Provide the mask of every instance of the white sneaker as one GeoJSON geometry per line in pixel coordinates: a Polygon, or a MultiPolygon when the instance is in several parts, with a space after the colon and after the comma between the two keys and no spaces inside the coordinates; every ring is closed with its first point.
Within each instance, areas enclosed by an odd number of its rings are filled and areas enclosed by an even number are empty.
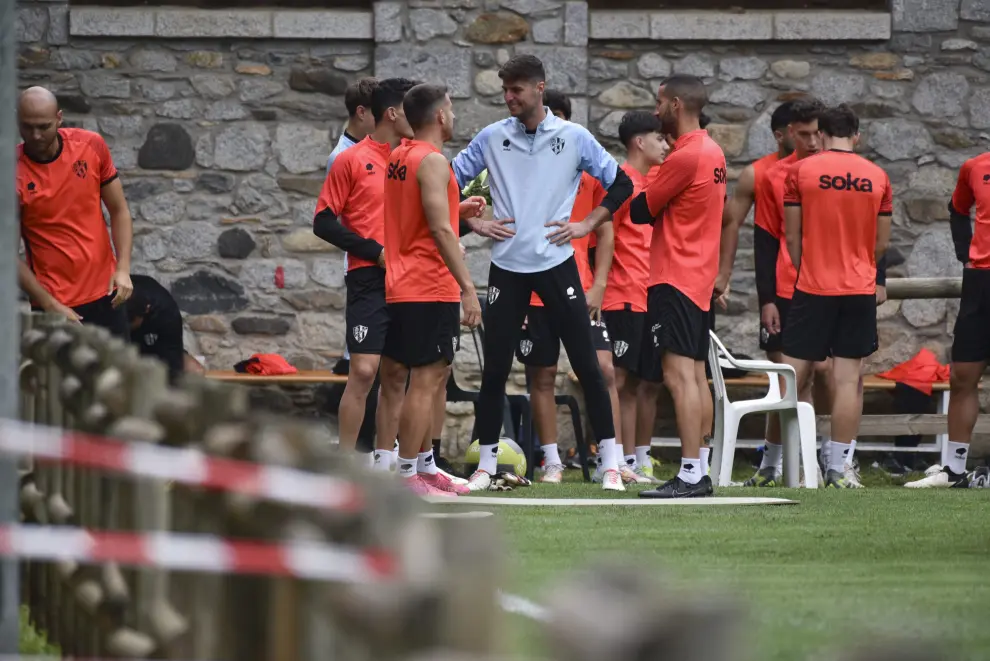
{"type": "Polygon", "coordinates": [[[906,483],[904,487],[917,489],[924,488],[958,488],[968,486],[968,481],[965,474],[961,475],[952,474],[947,467],[941,467],[936,473],[931,470],[939,467],[933,466],[926,471],[926,477],[920,480],[906,483]]]}
{"type": "Polygon", "coordinates": [[[562,464],[551,464],[544,467],[541,479],[541,483],[558,484],[562,482],[564,467],[562,464]]]}
{"type": "Polygon", "coordinates": [[[438,468],[438,473],[444,476],[452,483],[456,485],[463,486],[468,485],[468,480],[450,474],[438,468]]]}
{"type": "Polygon", "coordinates": [[[661,484],[660,480],[656,479],[651,473],[648,473],[646,468],[642,466],[636,466],[635,474],[641,478],[645,479],[647,481],[644,483],[655,484],[661,484]]]}
{"type": "Polygon", "coordinates": [[[602,483],[602,490],[624,492],[625,488],[621,477],[619,471],[615,470],[605,470],[603,474],[602,483]]]}
{"type": "Polygon", "coordinates": [[[486,472],[481,470],[476,470],[468,481],[467,486],[472,492],[477,491],[487,491],[491,487],[492,481],[492,476],[486,472]]]}
{"type": "Polygon", "coordinates": [[[847,482],[848,488],[864,488],[860,480],[860,474],[858,466],[848,463],[844,464],[844,471],[843,476],[847,482]]]}
{"type": "Polygon", "coordinates": [[[625,484],[652,484],[653,482],[644,476],[642,476],[625,465],[622,465],[619,470],[620,476],[625,484]]]}

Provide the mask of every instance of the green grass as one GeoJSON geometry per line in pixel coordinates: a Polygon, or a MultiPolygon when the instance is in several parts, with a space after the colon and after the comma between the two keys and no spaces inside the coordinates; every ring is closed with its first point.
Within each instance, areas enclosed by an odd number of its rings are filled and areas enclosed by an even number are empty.
{"type": "Polygon", "coordinates": [[[53,656],[58,656],[60,652],[59,648],[49,643],[44,633],[37,630],[30,622],[30,614],[27,606],[21,606],[20,610],[19,627],[19,652],[26,655],[53,656]]]}
{"type": "MultiPolygon", "coordinates": [[[[824,651],[838,651],[853,641],[876,639],[877,634],[918,635],[947,645],[953,659],[990,660],[990,621],[986,618],[990,596],[990,491],[897,489],[879,472],[866,472],[864,490],[716,489],[716,495],[782,497],[799,501],[800,505],[720,507],[495,508],[507,537],[512,580],[507,589],[538,602],[569,568],[600,565],[602,559],[628,556],[646,573],[669,568],[679,580],[719,587],[743,599],[749,606],[749,642],[740,648],[740,659],[796,661],[824,651]]],[[[504,494],[508,497],[608,497],[597,485],[569,482],[556,486],[535,485],[504,494]]],[[[512,615],[511,649],[530,657],[540,655],[542,638],[537,627],[512,615]]],[[[636,497],[631,488],[625,497],[636,497]]]]}

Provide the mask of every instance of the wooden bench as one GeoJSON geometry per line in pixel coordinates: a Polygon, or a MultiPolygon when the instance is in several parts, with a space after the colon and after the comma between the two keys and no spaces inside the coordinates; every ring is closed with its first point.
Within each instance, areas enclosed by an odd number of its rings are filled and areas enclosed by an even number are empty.
{"type": "Polygon", "coordinates": [[[327,384],[333,383],[342,384],[347,382],[347,375],[340,375],[327,370],[316,370],[300,371],[294,374],[276,375],[257,375],[237,372],[233,370],[212,370],[205,373],[207,378],[225,382],[253,385],[304,385],[327,384]]]}
{"type": "MultiPolygon", "coordinates": [[[[901,415],[862,415],[858,436],[870,436],[889,437],[904,435],[936,436],[935,442],[920,444],[914,447],[895,447],[891,443],[873,442],[857,442],[857,450],[940,453],[947,439],[947,415],[950,387],[948,383],[941,382],[933,384],[933,393],[939,393],[935,414],[901,415]]],[[[766,375],[750,375],[743,377],[724,380],[727,388],[753,388],[766,387],[770,384],[766,375]]],[[[896,382],[873,375],[864,375],[864,391],[892,391],[896,386],[896,382]]],[[[652,437],[651,447],[679,447],[681,442],[678,438],[652,437]]],[[[819,435],[827,435],[830,430],[830,416],[820,414],[816,419],[816,427],[819,435]]],[[[766,442],[762,439],[737,439],[736,447],[740,449],[756,449],[766,442]]],[[[974,433],[990,433],[990,415],[983,414],[979,417],[974,433]]],[[[579,384],[576,374],[572,371],[567,375],[572,383],[579,384]]]]}

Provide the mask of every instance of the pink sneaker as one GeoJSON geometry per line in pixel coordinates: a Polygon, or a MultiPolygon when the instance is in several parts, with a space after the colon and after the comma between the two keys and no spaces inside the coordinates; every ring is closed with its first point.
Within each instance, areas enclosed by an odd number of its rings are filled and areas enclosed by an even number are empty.
{"type": "Polygon", "coordinates": [[[434,488],[439,490],[457,495],[466,495],[472,492],[466,485],[457,485],[445,475],[439,472],[433,475],[422,473],[418,474],[422,481],[434,488]]]}
{"type": "Polygon", "coordinates": [[[445,491],[435,487],[423,479],[422,475],[418,474],[412,477],[404,478],[406,486],[412,490],[417,496],[422,496],[456,497],[456,494],[445,491]]]}

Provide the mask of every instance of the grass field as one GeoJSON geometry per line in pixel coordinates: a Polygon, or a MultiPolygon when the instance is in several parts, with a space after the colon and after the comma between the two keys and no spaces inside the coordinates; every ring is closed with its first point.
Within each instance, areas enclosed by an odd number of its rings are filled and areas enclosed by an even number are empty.
{"type": "MultiPolygon", "coordinates": [[[[740,659],[797,661],[825,651],[839,651],[852,642],[877,639],[881,635],[915,635],[940,642],[950,659],[990,660],[990,490],[910,490],[897,487],[880,472],[864,472],[864,490],[717,489],[717,495],[782,497],[799,501],[800,505],[719,507],[494,508],[507,535],[511,582],[505,589],[537,602],[569,569],[600,564],[604,558],[630,557],[645,573],[669,568],[678,579],[727,590],[749,604],[748,639],[740,644],[740,659]]],[[[584,498],[605,496],[597,485],[569,482],[554,487],[537,484],[508,493],[506,497],[584,498]]],[[[511,616],[510,651],[530,657],[541,655],[542,639],[538,626],[519,616],[511,616]]]]}

